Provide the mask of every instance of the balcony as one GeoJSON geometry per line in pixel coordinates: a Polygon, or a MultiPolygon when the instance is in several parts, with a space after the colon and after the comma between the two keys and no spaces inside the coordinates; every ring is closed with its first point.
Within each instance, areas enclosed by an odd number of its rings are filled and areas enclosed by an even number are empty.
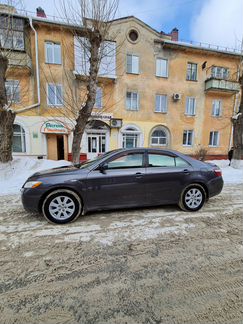
{"type": "Polygon", "coordinates": [[[209,93],[210,92],[224,92],[229,94],[232,95],[240,91],[240,84],[236,81],[220,79],[213,77],[211,77],[205,81],[205,91],[209,93]]]}
{"type": "Polygon", "coordinates": [[[25,52],[10,51],[7,55],[7,56],[9,60],[9,66],[12,67],[17,67],[30,69],[32,68],[32,64],[30,56],[25,52]]]}
{"type": "MultiPolygon", "coordinates": [[[[102,52],[102,56],[99,69],[98,76],[99,81],[116,81],[116,43],[111,41],[105,41],[103,45],[102,52]]],[[[89,61],[90,56],[86,39],[82,37],[78,37],[74,36],[74,45],[75,63],[74,74],[77,78],[82,79],[86,79],[89,75],[90,62],[89,61]]]]}

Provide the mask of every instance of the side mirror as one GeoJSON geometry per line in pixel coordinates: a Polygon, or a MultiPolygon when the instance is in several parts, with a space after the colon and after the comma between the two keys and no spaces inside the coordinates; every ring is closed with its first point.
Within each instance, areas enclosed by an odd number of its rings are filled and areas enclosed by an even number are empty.
{"type": "Polygon", "coordinates": [[[100,165],[99,168],[100,172],[102,173],[106,173],[106,171],[108,168],[108,164],[106,163],[104,163],[100,165]]]}

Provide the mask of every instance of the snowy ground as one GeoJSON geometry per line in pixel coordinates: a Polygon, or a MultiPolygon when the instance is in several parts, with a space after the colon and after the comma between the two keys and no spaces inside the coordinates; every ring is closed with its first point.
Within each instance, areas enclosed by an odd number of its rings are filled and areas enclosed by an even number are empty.
{"type": "MultiPolygon", "coordinates": [[[[17,194],[19,193],[22,186],[29,176],[36,172],[47,169],[63,166],[70,165],[71,163],[67,161],[62,161],[42,160],[27,158],[15,158],[11,163],[7,164],[0,164],[0,195],[17,194]]],[[[222,169],[224,181],[226,183],[237,183],[235,184],[243,183],[243,163],[241,169],[235,169],[228,166],[228,160],[217,160],[213,161],[208,161],[216,164],[222,169]]]]}
{"type": "Polygon", "coordinates": [[[43,216],[26,212],[22,207],[19,195],[6,195],[1,197],[0,222],[0,243],[1,263],[0,296],[1,324],[44,324],[127,324],[153,324],[157,323],[170,324],[217,324],[243,324],[242,302],[243,298],[242,279],[242,234],[243,184],[226,184],[221,194],[209,200],[198,213],[182,212],[177,206],[170,206],[94,213],[78,218],[76,222],[62,226],[47,223],[43,216]]]}

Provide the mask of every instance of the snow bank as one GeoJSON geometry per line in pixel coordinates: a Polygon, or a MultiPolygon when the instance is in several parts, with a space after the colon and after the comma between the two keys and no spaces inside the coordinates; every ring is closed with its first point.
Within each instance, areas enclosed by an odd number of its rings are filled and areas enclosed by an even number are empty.
{"type": "Polygon", "coordinates": [[[236,184],[243,183],[243,161],[241,161],[240,165],[240,169],[236,169],[230,166],[229,165],[229,161],[227,160],[211,160],[206,162],[214,163],[221,168],[224,181],[224,183],[229,184],[236,184]]]}
{"type": "Polygon", "coordinates": [[[5,164],[0,163],[0,195],[13,194],[19,193],[20,190],[23,184],[27,179],[30,176],[36,172],[48,169],[64,166],[70,165],[71,163],[63,160],[59,161],[48,160],[44,159],[43,160],[28,158],[22,157],[24,158],[14,158],[12,162],[5,164]]]}

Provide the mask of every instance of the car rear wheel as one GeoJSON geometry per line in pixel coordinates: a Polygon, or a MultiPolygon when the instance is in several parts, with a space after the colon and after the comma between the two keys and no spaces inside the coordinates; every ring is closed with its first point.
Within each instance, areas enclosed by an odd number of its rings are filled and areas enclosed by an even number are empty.
{"type": "Polygon", "coordinates": [[[196,211],[202,208],[206,200],[206,193],[204,189],[201,185],[197,184],[192,184],[185,188],[181,195],[180,201],[179,202],[179,206],[182,210],[189,211],[196,211]]]}
{"type": "Polygon", "coordinates": [[[60,189],[61,190],[56,190],[50,193],[45,199],[42,206],[42,211],[44,216],[49,222],[59,224],[65,224],[75,220],[81,213],[82,209],[82,202],[80,198],[77,194],[70,190],[60,189]]]}

